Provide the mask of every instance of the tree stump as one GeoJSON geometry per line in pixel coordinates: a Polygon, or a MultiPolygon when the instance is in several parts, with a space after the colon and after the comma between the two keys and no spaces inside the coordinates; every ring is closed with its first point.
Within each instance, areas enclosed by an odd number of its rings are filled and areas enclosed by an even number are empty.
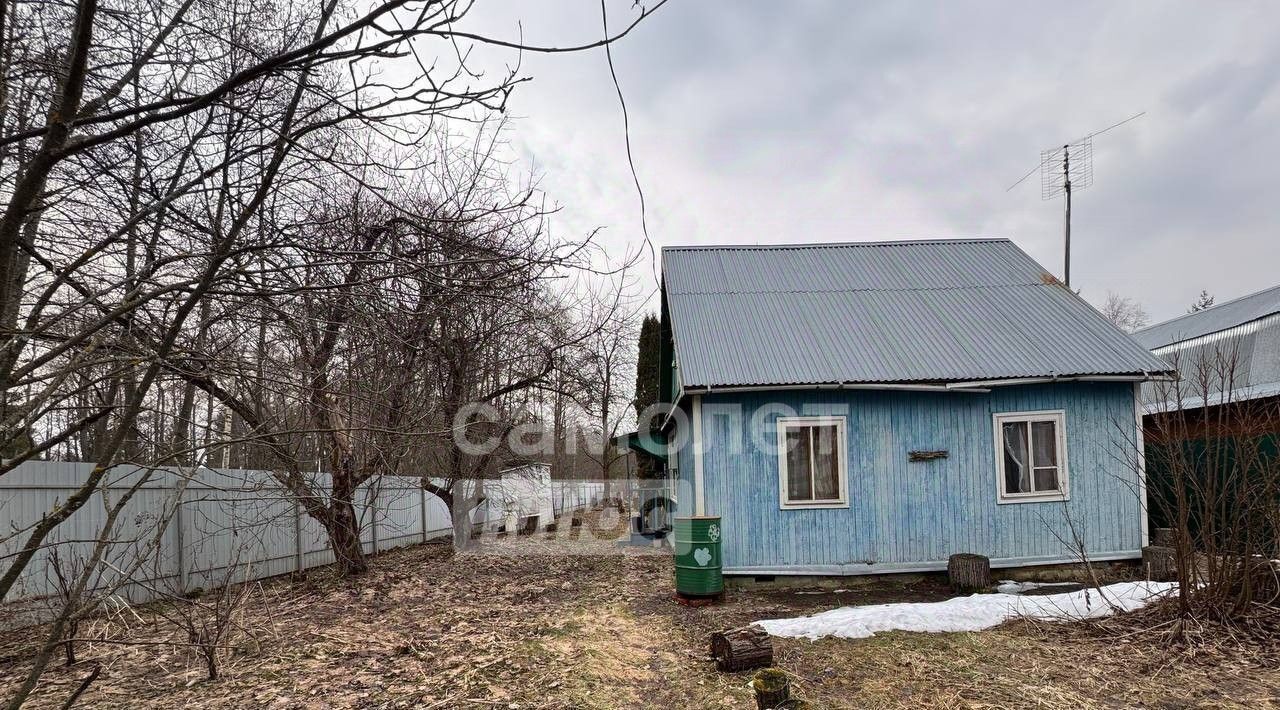
{"type": "Polygon", "coordinates": [[[1176,554],[1173,547],[1152,545],[1142,548],[1142,563],[1148,579],[1152,581],[1171,581],[1177,578],[1176,554]]]}
{"type": "Polygon", "coordinates": [[[1243,560],[1244,571],[1254,599],[1274,599],[1280,595],[1280,563],[1260,557],[1253,557],[1243,560]]]}
{"type": "Polygon", "coordinates": [[[771,640],[767,632],[759,626],[753,625],[711,634],[711,654],[715,660],[717,669],[721,672],[734,672],[772,665],[773,651],[771,640]]]}
{"type": "Polygon", "coordinates": [[[966,592],[984,590],[991,586],[990,560],[986,556],[968,553],[950,555],[948,562],[948,575],[951,586],[955,591],[966,592]]]}
{"type": "Polygon", "coordinates": [[[1160,527],[1154,529],[1151,536],[1151,546],[1174,547],[1174,528],[1160,527]]]}
{"type": "Polygon", "coordinates": [[[790,692],[789,679],[783,670],[772,668],[766,668],[756,673],[750,684],[755,694],[758,710],[774,710],[790,700],[790,692]]]}

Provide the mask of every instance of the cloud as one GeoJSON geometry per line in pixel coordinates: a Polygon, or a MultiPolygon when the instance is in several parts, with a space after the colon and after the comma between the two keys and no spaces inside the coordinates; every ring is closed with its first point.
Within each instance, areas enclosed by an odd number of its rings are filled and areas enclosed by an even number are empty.
{"type": "MultiPolygon", "coordinates": [[[[1054,271],[1061,269],[1061,203],[1040,201],[1037,174],[1011,192],[1008,185],[1037,164],[1040,151],[1144,110],[1145,117],[1095,139],[1096,184],[1077,195],[1073,233],[1073,285],[1098,302],[1111,290],[1142,302],[1156,320],[1178,315],[1204,287],[1223,300],[1275,284],[1280,245],[1272,175],[1280,144],[1280,55],[1271,33],[1280,22],[1280,4],[1080,3],[1054,7],[1028,3],[746,2],[674,0],[615,48],[614,59],[631,114],[633,149],[650,210],[650,232],[659,244],[833,241],[949,236],[1008,236],[1054,271]]],[[[580,233],[601,225],[615,249],[636,248],[641,239],[638,205],[625,157],[621,117],[602,51],[574,55],[524,56],[524,67],[535,79],[513,97],[512,151],[539,172],[548,195],[563,206],[555,228],[580,233]]],[[[485,4],[469,22],[515,35],[517,17],[526,38],[551,43],[590,40],[600,35],[598,3],[513,0],[485,4]]],[[[630,1],[609,0],[612,25],[634,15],[630,1]]]]}

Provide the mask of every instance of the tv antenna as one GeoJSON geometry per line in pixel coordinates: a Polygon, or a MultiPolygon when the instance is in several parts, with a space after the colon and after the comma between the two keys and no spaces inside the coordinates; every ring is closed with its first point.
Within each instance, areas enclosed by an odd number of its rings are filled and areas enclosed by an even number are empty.
{"type": "Polygon", "coordinates": [[[1041,200],[1049,200],[1065,195],[1064,226],[1064,285],[1070,288],[1070,265],[1072,194],[1092,186],[1094,179],[1093,156],[1093,138],[1145,115],[1143,111],[1112,125],[1060,146],[1042,151],[1039,164],[1008,188],[1007,192],[1018,186],[1038,170],[1041,174],[1041,200]]]}

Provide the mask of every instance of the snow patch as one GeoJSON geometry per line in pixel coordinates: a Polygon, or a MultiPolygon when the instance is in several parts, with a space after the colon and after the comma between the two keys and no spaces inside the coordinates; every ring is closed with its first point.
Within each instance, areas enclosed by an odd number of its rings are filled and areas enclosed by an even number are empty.
{"type": "Polygon", "coordinates": [[[1020,582],[1008,580],[1000,581],[997,587],[998,592],[1004,594],[1020,594],[1025,592],[1044,588],[1068,586],[1081,586],[1077,582],[1059,582],[1049,583],[1027,582],[1020,582]]]}
{"type": "Polygon", "coordinates": [[[1117,611],[1129,611],[1138,609],[1159,596],[1171,593],[1177,586],[1177,582],[1126,582],[1071,592],[1038,596],[1022,596],[1007,593],[977,594],[931,603],[899,603],[845,607],[805,617],[764,620],[756,622],[772,635],[786,637],[816,639],[826,636],[845,638],[865,638],[884,631],[941,632],[978,631],[996,626],[1010,619],[1022,616],[1039,620],[1060,621],[1108,616],[1117,611]]]}

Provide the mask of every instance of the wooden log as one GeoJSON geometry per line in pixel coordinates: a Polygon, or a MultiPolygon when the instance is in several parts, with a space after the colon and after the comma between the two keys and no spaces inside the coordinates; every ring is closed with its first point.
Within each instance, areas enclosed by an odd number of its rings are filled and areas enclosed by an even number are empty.
{"type": "Polygon", "coordinates": [[[758,710],[774,710],[780,707],[789,706],[790,694],[789,678],[784,671],[774,668],[765,668],[755,674],[750,684],[755,694],[758,710]]]}
{"type": "Polygon", "coordinates": [[[716,662],[717,669],[721,672],[735,672],[772,665],[773,649],[770,637],[760,626],[752,625],[711,634],[711,654],[716,662]]]}
{"type": "Polygon", "coordinates": [[[1142,560],[1143,568],[1148,579],[1154,581],[1171,581],[1177,579],[1176,553],[1174,548],[1163,546],[1152,545],[1142,548],[1142,560]]]}
{"type": "Polygon", "coordinates": [[[1151,546],[1170,547],[1174,547],[1174,529],[1167,527],[1159,527],[1152,530],[1151,541],[1151,546]]]}
{"type": "Polygon", "coordinates": [[[968,553],[962,553],[949,556],[948,563],[948,575],[951,586],[955,591],[968,592],[984,590],[991,586],[990,560],[986,556],[968,553]]]}

